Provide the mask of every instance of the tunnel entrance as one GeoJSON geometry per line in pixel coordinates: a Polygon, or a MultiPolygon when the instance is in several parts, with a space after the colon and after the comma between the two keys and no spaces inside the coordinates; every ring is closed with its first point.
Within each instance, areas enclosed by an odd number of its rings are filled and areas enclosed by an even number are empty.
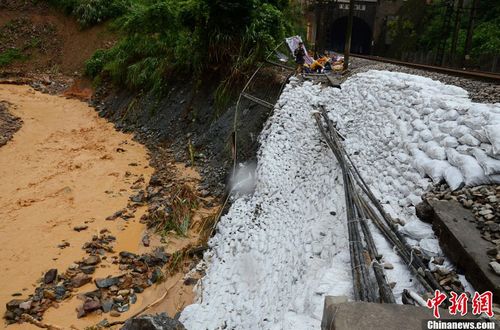
{"type": "MultiPolygon", "coordinates": [[[[372,31],[369,25],[363,20],[357,17],[353,17],[353,25],[351,47],[351,52],[359,54],[369,54],[370,52],[372,35],[372,31]]],[[[348,17],[346,16],[335,20],[331,27],[329,35],[329,50],[333,50],[339,52],[343,52],[345,45],[345,36],[347,28],[348,17]]]]}

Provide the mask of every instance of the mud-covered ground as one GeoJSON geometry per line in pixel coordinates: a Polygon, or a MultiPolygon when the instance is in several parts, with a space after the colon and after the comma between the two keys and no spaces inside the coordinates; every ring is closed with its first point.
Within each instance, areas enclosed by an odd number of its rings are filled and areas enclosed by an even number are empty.
{"type": "MultiPolygon", "coordinates": [[[[0,174],[3,179],[0,188],[0,231],[4,244],[1,274],[3,279],[0,299],[6,308],[1,313],[9,323],[18,321],[27,315],[55,325],[82,328],[98,323],[124,320],[151,303],[163,297],[150,311],[167,311],[172,317],[193,299],[192,287],[201,275],[195,271],[187,274],[196,264],[204,248],[206,224],[218,210],[218,206],[208,192],[198,189],[200,178],[195,170],[175,161],[167,145],[151,144],[149,151],[129,134],[117,133],[112,124],[98,117],[94,110],[82,102],[35,91],[30,86],[0,85],[0,100],[6,100],[13,115],[23,119],[24,124],[11,141],[0,149],[0,174]],[[113,278],[102,283],[109,275],[113,278]]],[[[12,328],[27,328],[13,324],[12,328]]]]}

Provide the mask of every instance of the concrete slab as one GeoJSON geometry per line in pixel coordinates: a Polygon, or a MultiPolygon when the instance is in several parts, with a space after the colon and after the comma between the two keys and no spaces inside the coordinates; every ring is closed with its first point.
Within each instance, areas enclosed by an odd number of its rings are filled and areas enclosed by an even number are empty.
{"type": "Polygon", "coordinates": [[[474,215],[455,200],[427,200],[430,207],[429,211],[424,213],[430,218],[434,229],[440,241],[440,244],[443,250],[450,259],[465,271],[465,275],[467,279],[474,287],[478,291],[483,292],[488,290],[493,292],[494,301],[500,303],[500,276],[496,275],[489,266],[490,259],[486,253],[489,248],[493,247],[493,244],[483,239],[479,231],[475,226],[474,215]]]}
{"type": "MultiPolygon", "coordinates": [[[[364,330],[368,329],[377,330],[385,330],[422,329],[423,322],[434,319],[431,309],[408,305],[386,304],[382,304],[362,302],[337,302],[337,297],[326,296],[321,330],[364,330]]],[[[446,310],[440,310],[441,317],[447,319],[459,319],[459,317],[449,315],[446,310]]]]}

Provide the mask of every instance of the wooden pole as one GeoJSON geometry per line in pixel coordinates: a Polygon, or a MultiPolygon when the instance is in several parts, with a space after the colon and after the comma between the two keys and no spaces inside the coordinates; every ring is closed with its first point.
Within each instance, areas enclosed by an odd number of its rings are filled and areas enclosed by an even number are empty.
{"type": "Polygon", "coordinates": [[[349,10],[347,26],[346,34],[345,38],[344,59],[343,69],[347,71],[349,64],[350,53],[352,34],[353,21],[354,11],[354,0],[350,0],[349,5],[349,10]]]}

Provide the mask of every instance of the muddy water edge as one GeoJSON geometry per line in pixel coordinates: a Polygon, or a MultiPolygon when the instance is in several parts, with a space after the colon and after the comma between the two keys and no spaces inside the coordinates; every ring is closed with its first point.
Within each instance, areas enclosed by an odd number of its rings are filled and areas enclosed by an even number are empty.
{"type": "MultiPolygon", "coordinates": [[[[172,317],[193,300],[192,286],[202,274],[192,274],[186,279],[185,273],[196,264],[203,248],[203,226],[217,211],[217,204],[209,197],[199,197],[196,191],[201,179],[195,170],[175,162],[168,148],[158,146],[149,155],[147,148],[133,139],[132,135],[116,131],[112,124],[97,116],[96,112],[84,102],[40,93],[27,86],[0,85],[0,101],[5,101],[12,116],[17,117],[23,122],[22,126],[0,150],[0,233],[3,247],[0,251],[1,261],[0,303],[4,306],[13,299],[19,299],[10,306],[10,316],[21,311],[50,324],[66,328],[83,329],[107,319],[110,323],[124,320],[152,303],[157,302],[149,311],[167,311],[172,317]],[[119,281],[114,285],[98,289],[94,280],[110,277],[119,281]],[[58,269],[54,279],[47,278],[49,269],[58,269]],[[75,285],[75,277],[84,281],[75,285]],[[111,306],[111,311],[103,312],[111,306]]],[[[27,323],[10,325],[10,329],[26,329],[35,327],[27,323]]]]}

